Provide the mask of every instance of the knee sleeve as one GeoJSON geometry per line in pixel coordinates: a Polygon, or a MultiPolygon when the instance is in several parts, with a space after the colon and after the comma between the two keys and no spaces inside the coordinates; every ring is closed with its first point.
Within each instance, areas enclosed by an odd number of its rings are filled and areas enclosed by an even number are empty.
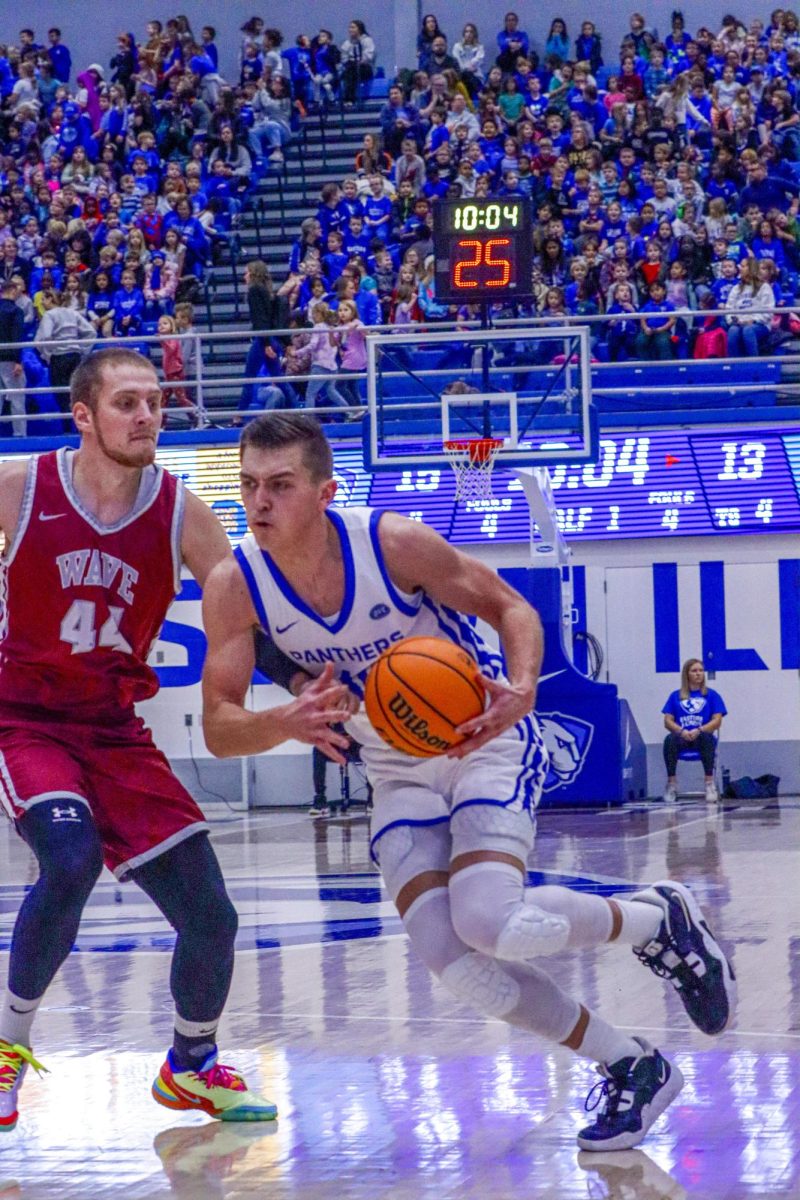
{"type": "Polygon", "coordinates": [[[39,864],[40,874],[36,883],[25,897],[15,923],[9,966],[9,988],[18,996],[34,998],[41,997],[70,951],[76,937],[83,908],[102,868],[102,852],[98,834],[89,807],[66,797],[48,802],[42,802],[27,811],[18,821],[18,829],[35,854],[39,864]]]}
{"type": "Polygon", "coordinates": [[[440,977],[443,984],[454,996],[488,1016],[499,1018],[506,1017],[518,1007],[520,1000],[520,985],[497,961],[474,951],[469,951],[445,968],[440,977]]]}
{"type": "Polygon", "coordinates": [[[526,962],[539,955],[556,953],[566,948],[570,931],[570,922],[564,914],[549,913],[525,899],[524,882],[518,870],[509,864],[493,862],[480,862],[457,872],[449,881],[450,902],[453,925],[460,938],[469,946],[491,956],[507,961],[526,962]]]}
{"type": "Polygon", "coordinates": [[[428,889],[414,901],[404,915],[403,922],[414,950],[433,974],[440,978],[448,966],[468,952],[468,948],[458,937],[451,923],[447,887],[428,889]]]}
{"type": "Polygon", "coordinates": [[[35,805],[20,818],[18,827],[23,837],[35,854],[40,868],[40,884],[55,903],[67,907],[74,903],[84,904],[103,869],[102,848],[90,809],[86,805],[68,798],[52,800],[35,805]]]}
{"type": "Polygon", "coordinates": [[[394,901],[404,886],[418,876],[430,871],[448,872],[449,868],[451,845],[449,831],[445,821],[440,824],[427,826],[399,825],[386,830],[373,846],[386,887],[394,901]]]}

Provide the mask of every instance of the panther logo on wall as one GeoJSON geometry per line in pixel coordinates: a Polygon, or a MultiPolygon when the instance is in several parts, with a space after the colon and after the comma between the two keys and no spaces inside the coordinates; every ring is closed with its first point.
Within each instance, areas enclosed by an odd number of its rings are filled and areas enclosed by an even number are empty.
{"type": "Polygon", "coordinates": [[[581,772],[593,738],[594,726],[578,718],[556,712],[536,714],[549,757],[549,768],[543,790],[547,792],[573,782],[581,772]]]}

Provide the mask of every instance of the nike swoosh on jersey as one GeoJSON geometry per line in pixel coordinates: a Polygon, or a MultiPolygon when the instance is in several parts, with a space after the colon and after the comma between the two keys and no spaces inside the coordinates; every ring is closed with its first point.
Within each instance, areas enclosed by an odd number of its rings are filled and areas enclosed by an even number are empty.
{"type": "Polygon", "coordinates": [[[290,629],[296,624],[297,624],[297,620],[295,620],[283,627],[276,627],[276,633],[280,635],[280,634],[284,633],[290,629]]]}
{"type": "Polygon", "coordinates": [[[67,515],[66,513],[46,514],[40,510],[39,515],[39,521],[50,521],[64,517],[67,515]]]}

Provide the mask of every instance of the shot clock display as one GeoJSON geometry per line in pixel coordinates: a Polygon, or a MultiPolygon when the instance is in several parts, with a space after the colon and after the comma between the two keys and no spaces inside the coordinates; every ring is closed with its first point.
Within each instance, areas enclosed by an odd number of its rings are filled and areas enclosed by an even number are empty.
{"type": "Polygon", "coordinates": [[[437,300],[448,303],[498,302],[528,296],[531,290],[532,254],[532,228],[530,204],[523,197],[492,200],[469,199],[437,202],[434,208],[435,287],[437,300]]]}

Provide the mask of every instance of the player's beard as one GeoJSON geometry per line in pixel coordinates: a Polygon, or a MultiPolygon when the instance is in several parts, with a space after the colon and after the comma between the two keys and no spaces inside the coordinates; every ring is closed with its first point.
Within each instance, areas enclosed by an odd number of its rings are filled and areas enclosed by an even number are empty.
{"type": "Polygon", "coordinates": [[[149,440],[142,440],[133,444],[128,451],[112,449],[105,440],[102,431],[100,422],[95,417],[95,433],[98,445],[103,454],[112,461],[122,466],[134,469],[141,469],[153,463],[155,459],[156,442],[149,440]]]}

